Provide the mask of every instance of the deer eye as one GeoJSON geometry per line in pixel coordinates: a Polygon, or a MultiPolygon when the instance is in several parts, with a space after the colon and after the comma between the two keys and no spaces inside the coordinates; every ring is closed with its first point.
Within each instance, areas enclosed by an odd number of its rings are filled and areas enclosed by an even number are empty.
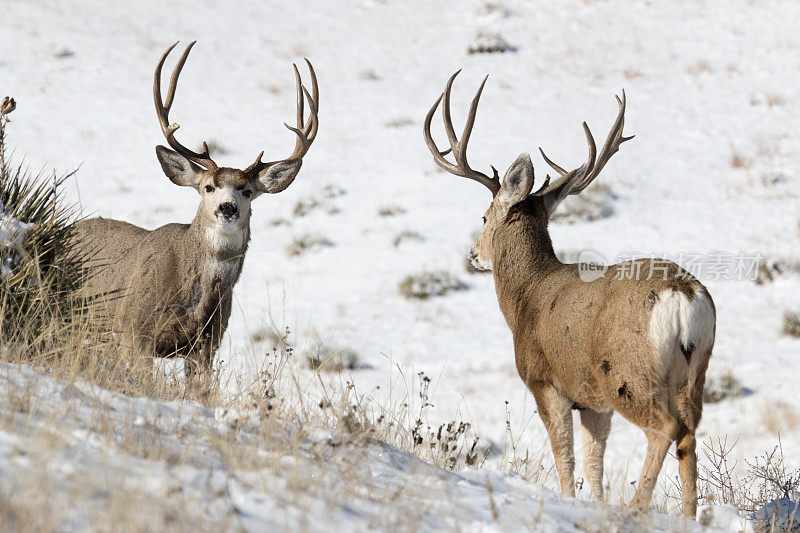
{"type": "Polygon", "coordinates": [[[483,217],[482,218],[483,223],[485,226],[486,222],[486,217],[485,216],[483,217]]]}
{"type": "Polygon", "coordinates": [[[205,191],[208,193],[213,193],[215,189],[213,186],[209,185],[208,184],[205,188],[205,191]]]}
{"type": "Polygon", "coordinates": [[[244,190],[242,193],[245,198],[250,198],[251,194],[252,196],[252,191],[248,190],[244,190]]]}

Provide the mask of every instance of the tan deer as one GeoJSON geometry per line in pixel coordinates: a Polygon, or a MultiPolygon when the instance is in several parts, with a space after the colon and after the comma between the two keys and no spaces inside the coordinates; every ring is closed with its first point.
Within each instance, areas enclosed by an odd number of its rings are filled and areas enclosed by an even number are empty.
{"type": "Polygon", "coordinates": [[[583,429],[584,469],[593,500],[603,499],[603,460],[613,409],[643,430],[648,440],[647,454],[631,507],[646,510],[669,446],[676,440],[684,515],[694,519],[697,507],[695,432],[701,416],[703,387],[715,336],[715,308],[709,293],[700,282],[671,261],[644,259],[611,265],[604,275],[588,282],[582,281],[577,264],[563,264],[556,258],[548,230],[548,220],[567,195],[581,193],[596,177],[621,144],[632,137],[622,137],[626,101],[624,91],[619,104],[619,113],[599,154],[587,124],[583,125],[590,152],[586,163],[569,172],[542,155],[560,176],[551,182],[549,175],[533,194],[534,171],[529,154],[521,154],[506,172],[502,184],[494,167],[492,177],[469,168],[466,151],[484,81],[473,98],[461,139],[457,139],[450,115],[450,93],[457,71],[428,113],[424,125],[424,137],[436,163],[451,173],[483,183],[494,197],[484,217],[484,227],[469,256],[476,268],[492,269],[499,306],[512,333],[518,373],[533,394],[550,439],[563,495],[575,495],[572,409],[578,409],[583,429]],[[430,134],[431,118],[442,100],[444,124],[451,148],[441,153],[430,134]],[[444,158],[452,150],[455,164],[444,158]]]}
{"type": "Polygon", "coordinates": [[[96,302],[98,318],[109,322],[125,347],[138,354],[159,357],[181,356],[186,359],[187,376],[199,369],[208,371],[227,325],[232,305],[232,290],[239,277],[250,236],[251,201],[262,194],[281,192],[293,182],[318,131],[318,88],[314,70],[307,60],[311,78],[311,93],[302,84],[299,72],[294,66],[297,89],[297,127],[285,126],[297,136],[294,152],[286,159],[265,163],[261,161],[263,151],[247,169],[219,167],[211,158],[205,141],[202,154],[182,146],[174,137],[179,124],[170,124],[168,115],[173,102],[178,78],[194,42],[188,45],[174,68],[165,102],[161,97],[161,69],[177,41],[165,51],[155,69],[153,93],[158,120],[171,150],[163,146],[156,146],[156,155],[166,176],[175,184],[195,188],[202,197],[196,215],[190,224],[171,223],[150,231],[125,222],[98,217],[78,222],[74,236],[92,253],[86,292],[96,302]],[[304,121],[304,100],[310,108],[309,117],[304,121]]]}

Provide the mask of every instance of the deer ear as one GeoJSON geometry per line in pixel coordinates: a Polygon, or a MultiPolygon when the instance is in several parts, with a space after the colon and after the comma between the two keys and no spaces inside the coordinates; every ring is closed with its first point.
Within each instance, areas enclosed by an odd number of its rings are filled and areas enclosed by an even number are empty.
{"type": "Polygon", "coordinates": [[[275,163],[258,173],[255,179],[256,185],[261,192],[272,193],[278,193],[286,189],[294,180],[302,164],[302,159],[289,159],[291,160],[280,161],[275,163]]]}
{"type": "Polygon", "coordinates": [[[174,183],[181,186],[197,187],[202,179],[202,169],[176,152],[161,145],[156,146],[156,155],[166,176],[174,183]]]}
{"type": "Polygon", "coordinates": [[[529,154],[523,152],[510,167],[506,173],[501,187],[497,194],[496,199],[509,206],[509,207],[525,199],[531,192],[534,182],[534,169],[529,154]]]}

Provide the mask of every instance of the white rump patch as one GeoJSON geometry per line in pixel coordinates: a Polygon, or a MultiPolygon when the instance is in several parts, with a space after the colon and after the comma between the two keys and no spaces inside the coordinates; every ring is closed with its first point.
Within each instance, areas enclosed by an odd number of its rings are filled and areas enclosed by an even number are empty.
{"type": "Polygon", "coordinates": [[[714,341],[715,313],[712,302],[704,292],[698,292],[691,301],[684,293],[673,290],[666,290],[658,294],[658,299],[653,308],[649,326],[649,336],[656,350],[657,362],[662,376],[666,376],[667,371],[675,361],[684,361],[682,368],[686,368],[686,358],[683,354],[684,350],[690,353],[689,358],[691,362],[691,353],[698,351],[703,352],[710,349],[714,341]]]}

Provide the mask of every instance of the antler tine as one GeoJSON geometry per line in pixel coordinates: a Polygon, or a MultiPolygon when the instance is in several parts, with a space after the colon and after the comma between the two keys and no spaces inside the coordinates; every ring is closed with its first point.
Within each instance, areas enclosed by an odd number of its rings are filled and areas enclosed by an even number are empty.
{"type": "Polygon", "coordinates": [[[557,172],[561,175],[564,175],[568,173],[564,168],[558,165],[548,158],[541,147],[539,147],[540,152],[544,160],[557,172]]]}
{"type": "MultiPolygon", "coordinates": [[[[561,187],[568,181],[572,181],[571,189],[574,189],[586,176],[594,166],[596,154],[596,144],[587,123],[583,122],[583,127],[589,149],[589,155],[586,163],[580,167],[572,171],[567,171],[549,159],[540,147],[540,153],[548,164],[561,175],[561,176],[550,185],[544,184],[534,195],[541,195],[561,187]]],[[[549,179],[545,181],[549,182],[549,179]]]]}
{"type": "Polygon", "coordinates": [[[465,166],[467,166],[467,147],[475,121],[477,109],[481,95],[488,77],[488,74],[483,80],[471,102],[467,119],[464,128],[462,132],[462,136],[458,144],[461,153],[459,155],[465,166]]]}
{"type": "Polygon", "coordinates": [[[450,100],[452,85],[455,79],[461,71],[461,69],[459,69],[449,78],[445,88],[442,111],[443,115],[443,120],[446,133],[454,154],[455,155],[458,144],[458,140],[455,134],[450,111],[450,100]]]}
{"type": "Polygon", "coordinates": [[[293,68],[295,76],[297,93],[296,97],[297,127],[305,129],[304,126],[304,101],[305,99],[299,71],[296,64],[293,63],[293,68]]]}
{"type": "Polygon", "coordinates": [[[315,103],[305,86],[303,86],[303,91],[308,101],[311,112],[308,120],[303,129],[308,138],[309,142],[312,142],[315,137],[318,130],[318,122],[316,119],[317,108],[315,103]]]}
{"type": "Polygon", "coordinates": [[[303,86],[298,67],[293,63],[297,92],[296,128],[284,123],[284,126],[296,135],[295,147],[291,155],[283,160],[266,163],[261,161],[264,151],[260,153],[253,164],[246,168],[244,172],[249,175],[259,172],[279,162],[295,159],[300,159],[304,156],[315,139],[318,131],[318,113],[319,93],[316,74],[309,60],[305,59],[309,69],[311,80],[311,93],[303,86]],[[305,100],[308,100],[309,116],[305,121],[305,100]]]}
{"type": "Polygon", "coordinates": [[[157,116],[163,133],[170,147],[187,159],[204,167],[209,170],[214,170],[218,168],[216,164],[210,157],[207,142],[203,142],[203,153],[198,153],[191,150],[182,145],[175,139],[174,134],[180,127],[177,123],[169,124],[169,113],[174,100],[178,78],[192,48],[197,41],[191,42],[186,48],[177,63],[171,76],[166,101],[162,101],[161,94],[161,74],[165,60],[169,54],[177,45],[180,41],[175,41],[162,55],[155,69],[153,92],[157,116]]]}
{"type": "MultiPolygon", "coordinates": [[[[302,83],[299,72],[296,65],[293,65],[296,77],[297,91],[297,123],[296,127],[285,126],[296,134],[297,138],[295,148],[293,152],[287,159],[296,159],[304,156],[314,139],[318,128],[317,104],[315,100],[302,83]],[[309,116],[308,121],[304,123],[304,100],[307,98],[309,102],[309,116]]],[[[312,75],[312,90],[318,95],[318,90],[316,86],[316,78],[310,63],[306,60],[310,68],[312,75]]]]}
{"type": "Polygon", "coordinates": [[[311,94],[310,98],[307,90],[303,89],[309,99],[309,106],[313,109],[315,121],[311,122],[311,115],[308,121],[312,123],[313,127],[308,135],[309,139],[309,142],[313,142],[318,130],[318,121],[316,118],[316,113],[318,112],[319,98],[319,93],[316,75],[312,65],[308,59],[304,58],[309,70],[311,81],[311,94]]]}
{"type": "Polygon", "coordinates": [[[573,194],[578,194],[590,184],[594,180],[611,157],[618,151],[621,144],[635,137],[635,135],[626,137],[622,135],[624,124],[624,115],[626,108],[626,96],[623,88],[622,95],[622,99],[615,95],[619,107],[619,111],[614,123],[600,152],[597,162],[591,172],[578,184],[573,189],[573,194]]]}
{"type": "Polygon", "coordinates": [[[578,194],[588,186],[598,175],[608,161],[619,149],[621,143],[633,138],[634,136],[625,137],[621,135],[624,127],[624,116],[626,104],[625,90],[621,99],[615,96],[619,106],[618,114],[601,151],[598,156],[595,142],[587,123],[582,123],[589,148],[589,156],[585,164],[569,172],[554,163],[546,156],[540,147],[540,152],[547,163],[562,175],[561,177],[548,186],[543,186],[535,195],[542,195],[567,185],[569,189],[568,194],[578,194]]]}
{"type": "Polygon", "coordinates": [[[423,133],[426,143],[434,158],[434,160],[439,166],[452,173],[456,174],[459,170],[454,165],[446,160],[443,156],[451,152],[452,148],[441,152],[436,145],[430,133],[430,128],[433,116],[441,101],[444,97],[444,93],[442,93],[430,109],[424,122],[423,133]]]}
{"type": "Polygon", "coordinates": [[[493,178],[473,169],[468,165],[466,153],[469,140],[474,124],[480,97],[488,77],[484,78],[471,103],[467,119],[460,140],[456,137],[452,122],[450,111],[450,95],[453,82],[461,70],[457,70],[449,79],[444,91],[434,103],[426,116],[423,128],[423,135],[427,145],[438,165],[453,174],[483,183],[495,196],[500,188],[499,174],[493,166],[493,178]],[[448,150],[440,151],[433,140],[430,130],[433,115],[441,102],[442,104],[443,122],[450,145],[448,150]],[[453,164],[446,160],[444,156],[452,152],[457,163],[453,164]]]}

